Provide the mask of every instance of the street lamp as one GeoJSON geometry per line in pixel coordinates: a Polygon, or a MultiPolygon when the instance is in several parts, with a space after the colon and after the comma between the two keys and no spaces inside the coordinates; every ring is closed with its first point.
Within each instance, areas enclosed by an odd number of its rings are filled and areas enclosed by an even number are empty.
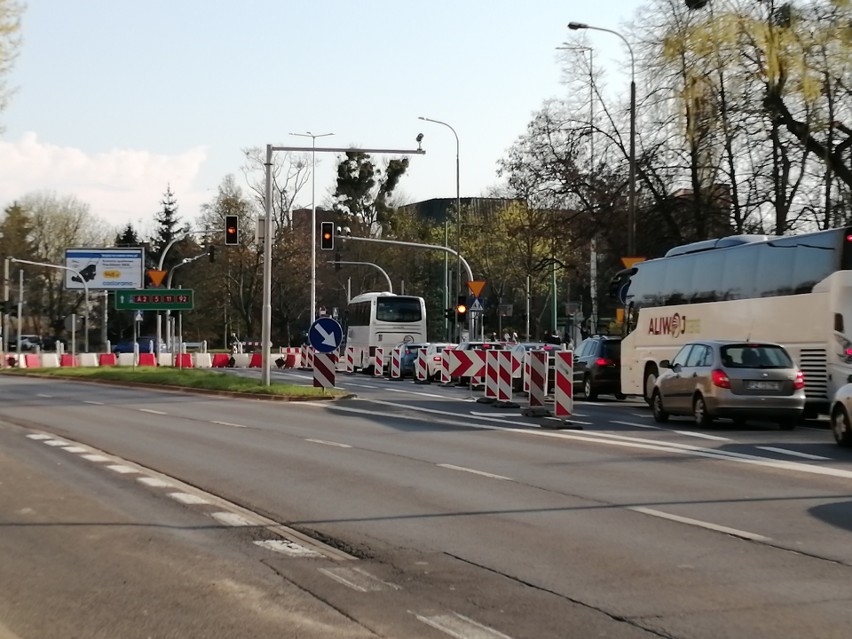
{"type": "MultiPolygon", "coordinates": [[[[442,125],[450,129],[455,138],[456,144],[456,205],[457,227],[457,254],[459,258],[457,265],[457,296],[463,295],[463,290],[461,280],[461,216],[460,193],[460,174],[459,151],[459,138],[454,128],[448,123],[419,115],[418,119],[442,125]]],[[[472,314],[469,318],[469,334],[472,336],[471,324],[472,320],[472,314]]],[[[459,325],[458,330],[459,330],[458,341],[461,341],[461,328],[459,325]]],[[[449,303],[448,299],[445,301],[445,308],[449,303]]]]}
{"type": "Polygon", "coordinates": [[[310,322],[312,323],[316,318],[316,217],[315,194],[315,167],[316,145],[316,138],[321,137],[325,137],[334,135],[333,133],[317,134],[313,134],[309,131],[303,134],[301,133],[289,133],[293,136],[304,137],[310,137],[312,141],[312,189],[311,212],[311,230],[310,234],[311,242],[311,267],[310,290],[310,322]]]}
{"type": "Polygon", "coordinates": [[[567,26],[572,30],[590,29],[610,33],[622,39],[628,49],[631,59],[630,108],[629,192],[628,209],[628,238],[627,247],[628,257],[635,257],[636,248],[635,243],[636,191],[636,153],[635,149],[636,107],[635,64],[635,59],[632,48],[626,38],[619,32],[609,29],[592,26],[584,23],[574,22],[569,22],[567,26]]]}

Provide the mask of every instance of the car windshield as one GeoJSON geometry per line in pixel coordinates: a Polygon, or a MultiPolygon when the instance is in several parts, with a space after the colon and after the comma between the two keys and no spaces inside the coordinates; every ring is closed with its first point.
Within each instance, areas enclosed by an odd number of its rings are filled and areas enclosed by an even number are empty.
{"type": "Polygon", "coordinates": [[[756,344],[737,344],[722,346],[721,351],[721,357],[724,366],[728,368],[794,368],[794,363],[784,348],[778,345],[756,344]]]}
{"type": "Polygon", "coordinates": [[[620,359],[621,344],[620,340],[605,340],[602,344],[602,356],[611,359],[620,359]]]}

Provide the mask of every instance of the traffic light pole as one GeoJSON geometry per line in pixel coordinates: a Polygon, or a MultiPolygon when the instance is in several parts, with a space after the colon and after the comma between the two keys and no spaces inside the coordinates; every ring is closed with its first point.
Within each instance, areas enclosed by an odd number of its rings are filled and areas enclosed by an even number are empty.
{"type": "Polygon", "coordinates": [[[393,293],[393,286],[390,278],[387,272],[377,264],[368,262],[356,261],[328,260],[328,263],[338,265],[338,264],[347,265],[357,265],[370,266],[380,271],[387,281],[388,287],[388,292],[393,293]]]}
{"type": "MultiPolygon", "coordinates": [[[[272,232],[273,228],[272,211],[272,166],[273,154],[280,151],[289,152],[310,152],[312,156],[318,153],[354,153],[408,155],[424,155],[425,151],[419,148],[414,150],[404,149],[365,149],[349,147],[316,148],[315,144],[309,147],[299,146],[274,146],[269,143],[266,147],[265,178],[265,199],[264,203],[265,223],[263,276],[262,341],[262,383],[267,386],[271,385],[271,290],[272,268],[272,232]]],[[[310,232],[312,261],[311,266],[312,283],[315,280],[316,261],[315,256],[316,243],[315,239],[316,229],[312,227],[310,232]]],[[[311,323],[314,319],[315,308],[311,308],[309,313],[311,323]]]]}

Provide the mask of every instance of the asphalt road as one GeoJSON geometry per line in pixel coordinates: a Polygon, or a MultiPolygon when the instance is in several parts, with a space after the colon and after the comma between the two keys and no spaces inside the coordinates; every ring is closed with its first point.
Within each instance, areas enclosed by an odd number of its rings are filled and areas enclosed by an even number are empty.
{"type": "MultiPolygon", "coordinates": [[[[822,423],[784,432],[769,424],[697,430],[687,419],[658,427],[640,402],[576,402],[570,430],[554,429],[558,424],[477,403],[469,390],[341,375],[338,384],[358,397],[332,402],[278,402],[228,399],[78,383],[16,378],[0,379],[0,552],[13,560],[0,562],[0,622],[19,637],[456,637],[486,639],[499,637],[846,638],[852,625],[851,454],[837,447],[822,423]]],[[[310,383],[308,372],[273,372],[274,379],[310,383]]]]}

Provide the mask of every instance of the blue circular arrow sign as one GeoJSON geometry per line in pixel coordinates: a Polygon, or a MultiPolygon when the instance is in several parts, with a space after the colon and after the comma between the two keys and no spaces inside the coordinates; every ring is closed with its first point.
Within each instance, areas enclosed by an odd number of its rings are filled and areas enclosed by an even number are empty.
{"type": "Polygon", "coordinates": [[[341,325],[334,319],[330,317],[320,317],[312,323],[308,332],[308,339],[311,346],[318,352],[326,353],[334,351],[342,343],[343,331],[341,325]]]}

